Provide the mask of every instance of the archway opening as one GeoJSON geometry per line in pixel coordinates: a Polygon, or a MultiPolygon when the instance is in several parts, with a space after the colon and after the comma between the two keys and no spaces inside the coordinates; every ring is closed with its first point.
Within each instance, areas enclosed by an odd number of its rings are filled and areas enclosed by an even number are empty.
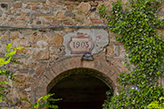
{"type": "MultiPolygon", "coordinates": [[[[55,98],[62,98],[62,100],[55,103],[55,105],[59,105],[59,109],[102,109],[102,103],[103,105],[105,98],[106,100],[106,96],[105,92],[110,90],[107,84],[109,83],[105,83],[94,75],[94,73],[97,74],[98,72],[94,70],[90,69],[86,69],[82,68],[83,69],[78,69],[70,70],[66,72],[63,73],[67,74],[66,73],[70,74],[66,76],[59,80],[51,89],[48,93],[55,93],[54,99],[55,98]]],[[[100,72],[99,73],[100,75],[100,72]]]]}

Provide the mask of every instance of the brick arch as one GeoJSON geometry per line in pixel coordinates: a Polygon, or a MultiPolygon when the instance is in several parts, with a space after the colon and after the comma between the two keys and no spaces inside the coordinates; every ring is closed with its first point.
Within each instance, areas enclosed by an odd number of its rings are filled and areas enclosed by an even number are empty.
{"type": "Polygon", "coordinates": [[[112,65],[109,65],[105,60],[101,58],[95,57],[93,61],[82,61],[81,58],[83,57],[70,57],[70,58],[59,60],[61,61],[55,62],[55,63],[51,65],[44,71],[42,73],[40,77],[40,78],[37,79],[35,83],[32,87],[33,91],[35,91],[35,95],[36,97],[32,99],[38,100],[37,99],[44,95],[46,95],[49,90],[53,87],[53,83],[57,83],[61,78],[55,80],[53,79],[55,78],[62,74],[62,76],[60,77],[66,77],[68,75],[70,74],[62,73],[70,70],[72,69],[83,68],[87,69],[85,68],[91,69],[100,73],[95,76],[98,78],[107,84],[111,84],[114,90],[114,94],[117,91],[115,87],[119,83],[116,83],[116,77],[117,79],[119,72],[120,74],[119,70],[112,65]],[[104,81],[103,81],[103,77],[106,77],[104,81]],[[100,75],[102,76],[97,76],[100,75]]]}
{"type": "Polygon", "coordinates": [[[47,92],[51,92],[49,91],[59,82],[61,82],[59,81],[71,75],[82,74],[86,74],[93,77],[97,78],[102,81],[102,82],[108,86],[110,85],[111,86],[114,88],[115,86],[115,84],[113,84],[112,80],[108,77],[102,73],[96,70],[88,68],[73,68],[75,69],[71,69],[63,72],[58,75],[48,84],[47,88],[47,92]]]}

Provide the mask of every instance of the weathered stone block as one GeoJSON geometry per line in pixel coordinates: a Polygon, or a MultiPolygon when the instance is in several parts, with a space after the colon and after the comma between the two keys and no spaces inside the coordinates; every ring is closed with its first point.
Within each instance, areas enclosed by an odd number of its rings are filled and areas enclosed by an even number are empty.
{"type": "Polygon", "coordinates": [[[89,19],[86,20],[85,19],[83,25],[92,25],[92,21],[89,19]]]}
{"type": "Polygon", "coordinates": [[[93,19],[97,19],[98,18],[98,14],[97,16],[96,12],[91,12],[89,15],[90,18],[93,19]]]}
{"type": "Polygon", "coordinates": [[[68,10],[73,10],[75,8],[73,6],[69,5],[67,7],[68,10]]]}
{"type": "Polygon", "coordinates": [[[31,2],[27,3],[27,5],[39,5],[41,3],[39,2],[31,2]]]}
{"type": "Polygon", "coordinates": [[[33,58],[39,60],[45,60],[50,58],[50,53],[48,47],[47,49],[35,52],[33,55],[33,58]]]}
{"type": "Polygon", "coordinates": [[[98,19],[92,20],[92,23],[95,24],[102,24],[104,23],[100,20],[98,19]]]}
{"type": "Polygon", "coordinates": [[[22,2],[17,2],[12,6],[15,8],[21,8],[22,6],[22,2]]]}
{"type": "MultiPolygon", "coordinates": [[[[108,34],[105,30],[101,29],[79,29],[78,31],[74,31],[74,33],[70,33],[65,35],[64,38],[63,44],[65,47],[65,48],[66,55],[70,55],[72,56],[85,54],[81,52],[77,53],[72,52],[72,48],[71,50],[69,46],[68,46],[72,39],[71,37],[75,37],[76,38],[80,37],[82,41],[83,38],[88,38],[86,37],[90,38],[91,42],[93,42],[93,46],[94,45],[92,50],[91,51],[90,50],[91,54],[95,54],[103,50],[104,46],[105,46],[109,43],[108,34]],[[80,34],[81,32],[81,36],[80,34]]],[[[76,39],[76,41],[81,41],[77,39],[76,39]]],[[[80,44],[78,47],[81,46],[80,44]]],[[[90,42],[87,43],[90,44],[90,42]]],[[[92,48],[91,45],[90,47],[92,48]]],[[[73,44],[75,44],[74,42],[73,44]]],[[[75,47],[74,45],[73,47],[75,47]]],[[[88,46],[89,48],[89,45],[88,46]]]]}
{"type": "Polygon", "coordinates": [[[107,55],[112,56],[114,55],[114,45],[111,45],[107,47],[107,55]]]}
{"type": "Polygon", "coordinates": [[[19,38],[19,32],[13,32],[15,33],[11,33],[9,39],[13,39],[12,40],[19,38]]]}
{"type": "Polygon", "coordinates": [[[57,44],[62,44],[63,40],[63,37],[60,35],[56,33],[54,37],[49,39],[48,42],[50,44],[54,44],[59,45],[57,44]]]}
{"type": "Polygon", "coordinates": [[[75,16],[73,12],[71,11],[67,11],[63,14],[67,17],[72,17],[73,18],[75,16]]]}
{"type": "Polygon", "coordinates": [[[119,45],[115,45],[114,50],[114,56],[119,56],[120,54],[120,49],[119,45]]]}
{"type": "Polygon", "coordinates": [[[30,45],[26,39],[24,38],[20,38],[22,39],[15,39],[13,42],[13,46],[15,46],[15,47],[19,45],[25,47],[29,47],[30,45]]]}
{"type": "Polygon", "coordinates": [[[26,91],[19,91],[18,94],[20,98],[28,99],[28,95],[26,91]]]}
{"type": "Polygon", "coordinates": [[[18,82],[14,81],[13,84],[16,88],[22,88],[20,89],[25,88],[25,82],[26,76],[24,75],[17,75],[16,78],[16,80],[20,81],[18,82]]]}
{"type": "Polygon", "coordinates": [[[63,14],[63,13],[59,11],[60,12],[57,12],[54,18],[55,20],[60,21],[64,21],[69,19],[63,14]]]}
{"type": "Polygon", "coordinates": [[[20,0],[25,3],[30,2],[46,2],[46,0],[20,0]]]}
{"type": "Polygon", "coordinates": [[[47,41],[43,40],[41,40],[37,42],[37,45],[41,48],[46,48],[48,45],[47,41]]]}
{"type": "Polygon", "coordinates": [[[77,10],[83,12],[85,14],[87,14],[91,8],[91,5],[88,3],[81,2],[77,8],[77,10]]]}
{"type": "Polygon", "coordinates": [[[78,11],[78,12],[73,13],[75,14],[75,19],[76,21],[80,21],[84,19],[85,15],[82,13],[78,11]]]}
{"type": "Polygon", "coordinates": [[[31,42],[35,42],[36,43],[41,40],[46,40],[47,39],[46,36],[42,35],[38,35],[36,36],[30,37],[29,40],[31,42]]]}

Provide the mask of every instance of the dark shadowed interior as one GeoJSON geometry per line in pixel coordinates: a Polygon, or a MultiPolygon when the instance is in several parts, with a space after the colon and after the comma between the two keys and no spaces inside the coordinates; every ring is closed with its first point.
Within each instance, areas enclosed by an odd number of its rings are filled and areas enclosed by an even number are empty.
{"type": "MultiPolygon", "coordinates": [[[[64,100],[58,101],[55,104],[59,106],[59,109],[102,109],[102,105],[104,101],[106,98],[105,92],[109,90],[109,87],[103,82],[97,78],[86,74],[82,74],[83,73],[79,74],[71,74],[71,75],[66,77],[61,80],[55,85],[54,86],[49,92],[50,93],[55,93],[54,99],[55,98],[61,98],[64,100]]],[[[53,104],[52,102],[51,104],[53,104]]]]}

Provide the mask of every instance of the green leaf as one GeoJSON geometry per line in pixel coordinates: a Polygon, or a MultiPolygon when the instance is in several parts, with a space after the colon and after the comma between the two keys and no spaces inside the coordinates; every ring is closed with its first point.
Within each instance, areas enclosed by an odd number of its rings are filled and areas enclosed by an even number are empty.
{"type": "Polygon", "coordinates": [[[9,50],[10,52],[11,46],[13,42],[12,42],[8,44],[7,45],[6,47],[8,52],[9,50]]]}
{"type": "Polygon", "coordinates": [[[16,48],[14,51],[7,53],[6,52],[6,57],[8,57],[12,55],[16,54],[16,48]]]}
{"type": "Polygon", "coordinates": [[[0,58],[0,62],[4,62],[5,60],[5,58],[0,58]]]}
{"type": "Polygon", "coordinates": [[[0,65],[8,64],[10,62],[11,58],[10,56],[9,59],[7,61],[1,62],[0,61],[0,65]]]}

